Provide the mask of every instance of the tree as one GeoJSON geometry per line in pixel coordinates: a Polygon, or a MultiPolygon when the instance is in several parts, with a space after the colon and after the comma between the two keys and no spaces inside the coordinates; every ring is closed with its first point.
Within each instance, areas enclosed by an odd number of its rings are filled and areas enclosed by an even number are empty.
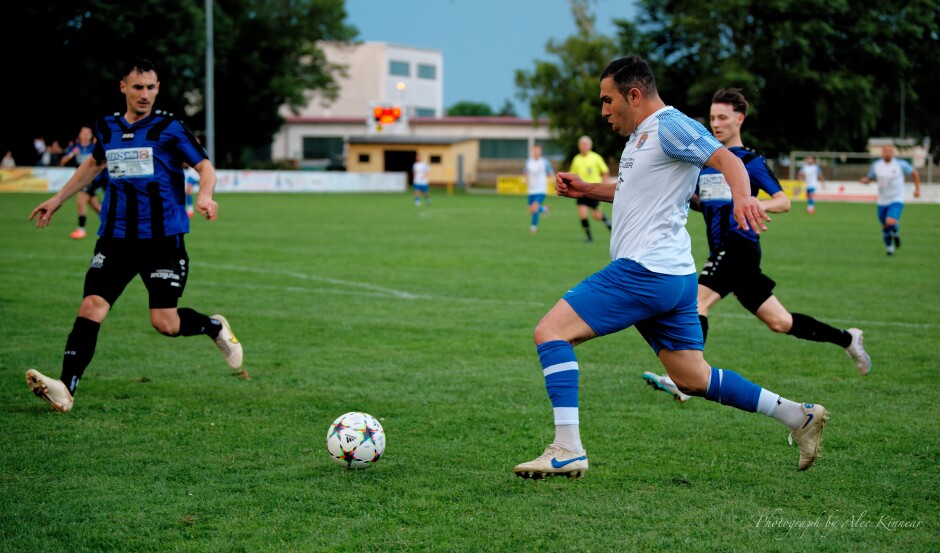
{"type": "MultiPolygon", "coordinates": [[[[938,9],[935,2],[920,0],[918,9],[907,6],[912,2],[897,0],[857,0],[850,3],[825,0],[806,0],[802,2],[769,2],[758,0],[728,0],[718,3],[695,0],[641,0],[640,26],[653,44],[649,55],[663,64],[658,75],[673,104],[690,114],[707,114],[712,92],[718,88],[733,86],[742,88],[755,106],[745,130],[745,140],[772,156],[795,149],[862,150],[871,134],[879,132],[887,107],[896,104],[902,75],[914,73],[909,52],[920,52],[924,58],[938,59],[936,31],[932,43],[920,32],[924,12],[931,13],[935,30],[938,9]]],[[[916,86],[922,77],[913,77],[907,92],[914,96],[928,90],[916,86]]]]}
{"type": "MultiPolygon", "coordinates": [[[[9,79],[0,89],[0,149],[6,146],[28,159],[32,152],[30,144],[35,134],[62,141],[75,137],[80,126],[90,124],[99,116],[125,108],[118,86],[121,65],[129,55],[147,57],[156,64],[162,85],[157,107],[182,115],[197,132],[204,127],[205,14],[203,0],[139,0],[132,9],[112,0],[49,0],[42,2],[14,2],[7,6],[4,22],[27,37],[29,42],[13,38],[13,33],[0,33],[0,45],[8,54],[5,74],[18,83],[11,87],[9,79]]],[[[305,105],[307,91],[321,90],[327,98],[336,93],[333,77],[341,68],[326,63],[323,54],[316,46],[316,40],[351,40],[357,31],[345,23],[344,3],[331,0],[298,0],[271,2],[260,0],[217,0],[214,9],[215,50],[216,164],[221,167],[243,165],[255,150],[267,149],[282,123],[279,107],[305,105]]]]}
{"type": "Polygon", "coordinates": [[[447,116],[492,116],[493,112],[491,108],[488,104],[469,101],[459,101],[447,109],[447,116]]]}
{"type": "Polygon", "coordinates": [[[582,134],[592,137],[595,151],[608,159],[618,159],[623,148],[624,140],[613,132],[610,126],[601,116],[601,107],[599,99],[599,77],[609,62],[618,57],[618,48],[614,39],[596,34],[594,28],[594,18],[589,12],[586,0],[572,0],[572,12],[577,24],[579,34],[557,43],[553,38],[546,46],[546,51],[556,58],[558,62],[537,60],[533,69],[516,71],[515,80],[520,100],[528,101],[533,119],[547,116],[551,128],[560,144],[572,157],[577,151],[577,141],[582,134]]]}
{"type": "Polygon", "coordinates": [[[508,99],[506,99],[503,104],[497,112],[496,115],[500,116],[511,117],[517,117],[516,109],[512,102],[508,99]]]}

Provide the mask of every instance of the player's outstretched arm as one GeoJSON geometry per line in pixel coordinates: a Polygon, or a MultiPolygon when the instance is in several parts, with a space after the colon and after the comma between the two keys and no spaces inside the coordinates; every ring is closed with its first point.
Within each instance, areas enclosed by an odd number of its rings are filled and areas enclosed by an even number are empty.
{"type": "Polygon", "coordinates": [[[89,157],[86,161],[81,164],[59,192],[37,206],[31,213],[28,220],[32,221],[35,217],[37,228],[44,228],[50,224],[53,213],[59,209],[63,203],[91,182],[107,166],[106,162],[98,163],[93,157],[89,157]]]}

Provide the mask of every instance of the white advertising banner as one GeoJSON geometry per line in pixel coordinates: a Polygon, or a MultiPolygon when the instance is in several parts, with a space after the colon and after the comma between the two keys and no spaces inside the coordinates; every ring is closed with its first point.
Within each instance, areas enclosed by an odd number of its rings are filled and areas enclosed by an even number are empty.
{"type": "MultiPolygon", "coordinates": [[[[216,192],[310,192],[353,193],[404,192],[407,188],[407,173],[359,173],[304,171],[255,171],[217,170],[216,192]]],[[[74,168],[19,167],[0,170],[0,192],[58,192],[74,173],[74,168]]]]}

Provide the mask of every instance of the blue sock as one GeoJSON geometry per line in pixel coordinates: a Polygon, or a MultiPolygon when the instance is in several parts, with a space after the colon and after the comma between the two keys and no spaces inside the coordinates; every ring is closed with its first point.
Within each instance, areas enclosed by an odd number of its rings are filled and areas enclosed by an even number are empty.
{"type": "Polygon", "coordinates": [[[891,245],[894,234],[893,230],[893,226],[883,228],[883,241],[887,247],[891,245]]]}
{"type": "Polygon", "coordinates": [[[547,391],[553,408],[555,425],[578,425],[578,384],[579,372],[577,360],[572,345],[566,341],[556,340],[542,343],[537,346],[547,391]]]}
{"type": "Polygon", "coordinates": [[[709,400],[717,402],[723,405],[729,405],[745,411],[752,412],[758,411],[758,406],[762,391],[761,387],[747,380],[734,371],[719,369],[712,367],[710,380],[705,397],[709,400]]]}
{"type": "Polygon", "coordinates": [[[186,208],[191,209],[193,208],[193,199],[191,194],[187,194],[185,197],[185,204],[186,208]]]}
{"type": "Polygon", "coordinates": [[[810,207],[814,207],[814,200],[815,199],[811,198],[809,199],[808,200],[808,206],[810,207]]]}
{"type": "Polygon", "coordinates": [[[532,214],[531,219],[531,224],[533,227],[538,225],[539,220],[541,211],[543,211],[540,209],[538,210],[532,214]]]}

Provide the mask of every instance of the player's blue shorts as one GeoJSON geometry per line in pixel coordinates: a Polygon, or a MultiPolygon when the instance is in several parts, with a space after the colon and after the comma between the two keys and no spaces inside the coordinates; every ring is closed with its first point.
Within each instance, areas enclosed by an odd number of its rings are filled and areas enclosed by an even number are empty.
{"type": "Polygon", "coordinates": [[[697,309],[698,282],[695,274],[683,275],[670,275],[655,273],[628,259],[617,259],[587,278],[562,297],[598,336],[609,335],[634,325],[657,354],[664,348],[672,351],[687,350],[704,350],[704,340],[697,309]]]}
{"type": "Polygon", "coordinates": [[[429,190],[429,184],[418,184],[416,183],[413,185],[415,192],[422,192],[427,193],[429,190]]]}
{"type": "Polygon", "coordinates": [[[529,194],[527,197],[527,205],[531,205],[535,203],[539,203],[540,205],[544,205],[546,196],[546,194],[529,194]]]}
{"type": "Polygon", "coordinates": [[[905,204],[899,202],[895,202],[887,205],[877,205],[879,221],[883,224],[885,224],[887,218],[892,218],[899,221],[905,204]]]}

